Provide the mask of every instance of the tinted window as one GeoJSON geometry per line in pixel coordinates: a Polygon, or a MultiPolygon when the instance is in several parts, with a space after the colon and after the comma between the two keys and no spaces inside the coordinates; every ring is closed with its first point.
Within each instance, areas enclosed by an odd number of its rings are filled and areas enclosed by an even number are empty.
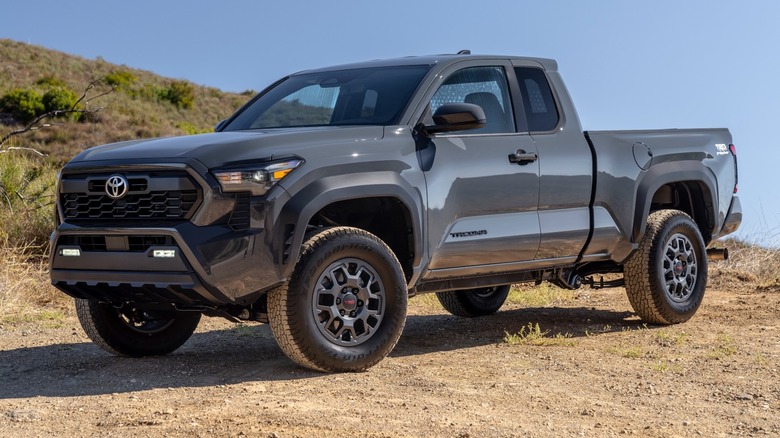
{"type": "Polygon", "coordinates": [[[447,103],[471,103],[481,106],[486,115],[486,125],[482,128],[463,132],[468,134],[475,133],[490,133],[515,132],[514,119],[504,69],[500,67],[472,67],[457,71],[446,80],[437,91],[431,100],[430,107],[431,113],[435,113],[440,106],[447,103]]]}
{"type": "Polygon", "coordinates": [[[515,70],[522,94],[522,98],[528,124],[529,131],[549,131],[554,129],[558,125],[559,117],[551,89],[544,73],[541,69],[525,67],[516,67],[515,70]]]}
{"type": "Polygon", "coordinates": [[[400,67],[369,68],[304,74],[291,76],[261,96],[235,118],[224,130],[235,130],[306,126],[351,125],[389,125],[396,124],[409,99],[428,70],[429,66],[404,66],[400,67]]]}

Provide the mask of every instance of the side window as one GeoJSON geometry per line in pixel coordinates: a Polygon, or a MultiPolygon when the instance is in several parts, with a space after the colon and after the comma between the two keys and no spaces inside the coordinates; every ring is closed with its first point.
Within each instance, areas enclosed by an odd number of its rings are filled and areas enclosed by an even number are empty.
{"type": "Polygon", "coordinates": [[[526,67],[516,67],[515,71],[522,95],[529,131],[534,132],[553,130],[558,125],[559,117],[551,89],[544,73],[541,69],[526,67]]]}
{"type": "Polygon", "coordinates": [[[468,134],[475,133],[496,133],[515,132],[514,118],[505,73],[503,67],[473,67],[460,70],[451,75],[439,88],[431,100],[430,105],[431,115],[442,105],[448,103],[471,103],[481,106],[486,115],[486,124],[483,128],[463,132],[468,134]]]}

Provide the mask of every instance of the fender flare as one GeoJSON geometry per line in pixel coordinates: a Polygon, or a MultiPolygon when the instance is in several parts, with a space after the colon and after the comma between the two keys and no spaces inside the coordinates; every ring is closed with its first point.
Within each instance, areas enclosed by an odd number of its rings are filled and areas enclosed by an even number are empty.
{"type": "MultiPolygon", "coordinates": [[[[637,186],[637,191],[631,238],[632,243],[640,242],[645,233],[647,225],[646,219],[649,215],[653,197],[658,190],[665,185],[675,183],[698,183],[702,190],[708,219],[707,226],[711,228],[705,234],[713,234],[717,227],[715,212],[718,204],[717,199],[717,181],[712,171],[699,161],[681,161],[679,162],[671,162],[654,165],[643,175],[637,186]]],[[[702,222],[696,222],[701,226],[702,222]]]]}
{"type": "Polygon", "coordinates": [[[414,256],[413,266],[419,266],[422,256],[423,247],[422,224],[422,201],[420,193],[397,173],[391,171],[373,172],[345,174],[326,177],[315,180],[291,196],[281,209],[273,227],[272,247],[277,256],[278,264],[282,277],[289,277],[297,259],[306,233],[306,226],[314,215],[323,208],[334,202],[363,198],[390,197],[398,199],[406,208],[410,215],[414,238],[414,256]]]}

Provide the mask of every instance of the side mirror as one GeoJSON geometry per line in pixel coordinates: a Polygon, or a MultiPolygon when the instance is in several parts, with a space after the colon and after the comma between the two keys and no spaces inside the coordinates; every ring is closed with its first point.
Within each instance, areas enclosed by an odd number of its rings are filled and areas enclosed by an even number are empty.
{"type": "Polygon", "coordinates": [[[485,114],[482,108],[476,104],[464,103],[448,103],[439,107],[433,115],[434,125],[429,126],[425,126],[425,132],[431,134],[443,132],[448,132],[477,129],[485,126],[486,118],[485,114]]]}
{"type": "Polygon", "coordinates": [[[220,132],[222,128],[223,128],[226,126],[228,119],[222,119],[214,128],[214,132],[220,132]]]}

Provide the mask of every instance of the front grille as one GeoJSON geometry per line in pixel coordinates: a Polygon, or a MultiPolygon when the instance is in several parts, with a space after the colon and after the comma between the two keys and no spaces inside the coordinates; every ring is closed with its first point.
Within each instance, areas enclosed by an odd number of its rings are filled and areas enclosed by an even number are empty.
{"type": "Polygon", "coordinates": [[[58,245],[79,246],[84,251],[94,252],[95,251],[106,251],[107,249],[105,236],[99,235],[66,235],[60,237],[58,241],[58,245]]]}
{"type": "Polygon", "coordinates": [[[170,192],[151,192],[141,195],[128,195],[122,199],[114,200],[105,195],[84,194],[72,193],[62,195],[63,210],[65,219],[107,219],[111,218],[130,219],[175,219],[184,218],[196,202],[198,197],[196,192],[168,191],[170,192]]]}
{"type": "Polygon", "coordinates": [[[186,172],[123,173],[128,182],[128,193],[118,200],[109,197],[105,190],[107,180],[113,174],[85,175],[68,175],[63,178],[60,193],[60,200],[64,221],[123,222],[177,221],[189,219],[199,204],[201,199],[199,187],[186,172]]]}
{"type": "Polygon", "coordinates": [[[78,246],[85,252],[116,251],[144,252],[153,246],[172,246],[177,245],[171,236],[159,235],[140,235],[118,236],[92,235],[64,235],[59,238],[57,245],[78,246]]]}
{"type": "Polygon", "coordinates": [[[127,236],[128,244],[128,250],[132,252],[144,252],[153,246],[169,246],[174,245],[174,239],[170,236],[149,236],[140,235],[136,236],[127,236]]]}

